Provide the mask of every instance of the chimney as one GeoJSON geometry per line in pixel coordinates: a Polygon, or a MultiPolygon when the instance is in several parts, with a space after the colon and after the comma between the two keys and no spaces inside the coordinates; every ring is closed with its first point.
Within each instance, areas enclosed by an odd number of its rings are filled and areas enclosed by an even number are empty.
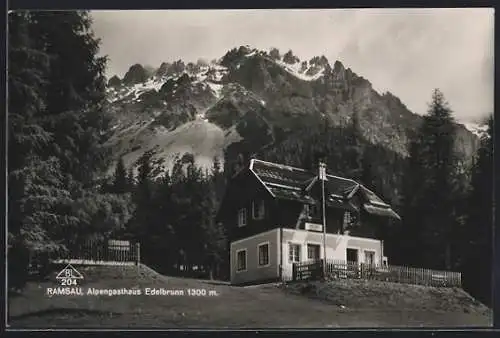
{"type": "Polygon", "coordinates": [[[326,180],[326,165],[325,163],[321,158],[318,162],[318,176],[319,180],[323,180],[322,181],[326,180]]]}

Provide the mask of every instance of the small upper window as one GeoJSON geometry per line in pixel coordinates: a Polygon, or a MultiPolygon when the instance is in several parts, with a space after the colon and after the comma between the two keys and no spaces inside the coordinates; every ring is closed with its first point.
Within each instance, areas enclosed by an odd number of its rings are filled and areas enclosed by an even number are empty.
{"type": "Polygon", "coordinates": [[[319,211],[317,206],[315,205],[306,205],[307,216],[311,218],[315,218],[319,216],[319,211]]]}
{"type": "Polygon", "coordinates": [[[343,222],[344,228],[347,228],[354,224],[353,223],[352,214],[348,211],[344,213],[344,217],[343,222]]]}
{"type": "Polygon", "coordinates": [[[265,215],[265,210],[264,201],[262,200],[258,201],[256,201],[252,203],[252,217],[257,220],[259,219],[263,219],[265,215]]]}
{"type": "Polygon", "coordinates": [[[238,225],[239,227],[246,226],[247,222],[247,209],[245,208],[243,208],[239,210],[238,215],[238,225]]]}

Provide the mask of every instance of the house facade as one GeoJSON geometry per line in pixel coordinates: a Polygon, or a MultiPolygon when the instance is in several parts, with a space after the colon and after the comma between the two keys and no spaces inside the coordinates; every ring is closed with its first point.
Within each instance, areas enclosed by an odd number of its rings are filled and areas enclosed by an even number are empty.
{"type": "MultiPolygon", "coordinates": [[[[293,263],[319,259],[323,257],[322,183],[318,178],[317,174],[303,169],[252,159],[247,167],[235,174],[229,183],[217,217],[227,228],[230,241],[231,284],[241,284],[277,280],[286,277],[291,277],[293,263]]],[[[378,226],[389,218],[399,219],[398,215],[372,191],[352,180],[328,174],[325,183],[326,255],[327,260],[334,260],[373,264],[380,264],[384,259],[383,240],[376,238],[378,226]]]]}

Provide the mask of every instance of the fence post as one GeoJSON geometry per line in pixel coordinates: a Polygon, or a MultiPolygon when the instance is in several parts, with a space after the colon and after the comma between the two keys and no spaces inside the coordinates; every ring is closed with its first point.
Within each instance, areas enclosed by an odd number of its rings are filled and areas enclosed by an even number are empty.
{"type": "Polygon", "coordinates": [[[135,249],[136,253],[136,265],[139,265],[141,260],[140,257],[140,244],[138,241],[135,245],[137,247],[135,249]]]}
{"type": "Polygon", "coordinates": [[[293,281],[296,281],[297,279],[297,263],[294,262],[292,265],[292,277],[293,281]]]}
{"type": "Polygon", "coordinates": [[[109,240],[106,236],[104,239],[103,254],[104,261],[108,261],[109,259],[109,240]]]}

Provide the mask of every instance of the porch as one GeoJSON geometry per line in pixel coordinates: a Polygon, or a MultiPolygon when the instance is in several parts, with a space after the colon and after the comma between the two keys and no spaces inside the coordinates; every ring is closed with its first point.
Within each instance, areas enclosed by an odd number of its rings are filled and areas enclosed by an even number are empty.
{"type": "MultiPolygon", "coordinates": [[[[328,263],[339,262],[351,262],[352,266],[363,264],[383,266],[388,264],[387,258],[383,254],[383,241],[377,239],[327,233],[326,236],[326,258],[328,263]]],[[[319,232],[299,229],[288,229],[284,228],[282,233],[281,248],[282,257],[281,264],[281,274],[283,278],[291,280],[293,277],[293,270],[294,264],[312,264],[316,263],[324,258],[324,252],[323,233],[319,232]]]]}

